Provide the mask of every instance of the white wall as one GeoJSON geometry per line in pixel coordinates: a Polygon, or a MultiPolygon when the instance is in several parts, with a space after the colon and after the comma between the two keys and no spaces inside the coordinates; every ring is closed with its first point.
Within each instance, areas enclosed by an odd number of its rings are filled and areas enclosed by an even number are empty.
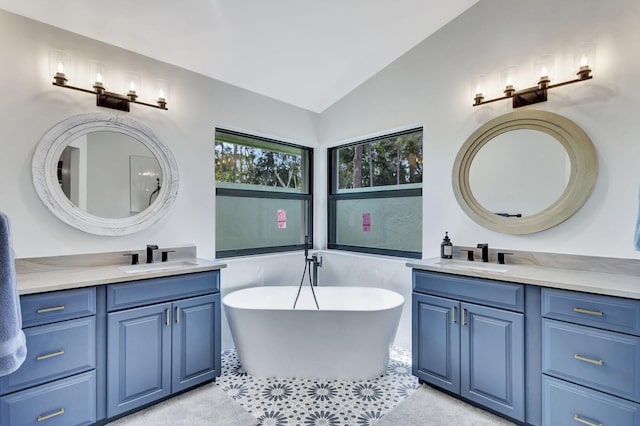
{"type": "Polygon", "coordinates": [[[633,249],[633,235],[638,212],[638,191],[640,183],[640,131],[638,125],[640,85],[637,80],[640,58],[637,52],[640,41],[640,2],[633,0],[602,1],[598,0],[529,1],[483,0],[335,104],[320,116],[320,141],[327,146],[359,136],[418,122],[424,124],[423,249],[424,257],[437,256],[441,238],[447,230],[454,244],[471,246],[485,241],[490,247],[640,259],[640,253],[633,249]],[[474,130],[492,118],[512,110],[509,102],[505,101],[474,108],[471,81],[475,75],[485,74],[490,81],[484,93],[490,97],[500,96],[504,84],[500,80],[501,70],[516,64],[529,80],[519,84],[521,88],[533,86],[538,77],[532,66],[539,56],[550,54],[556,57],[560,76],[555,82],[574,78],[573,58],[574,49],[586,41],[596,44],[596,62],[593,68],[593,80],[550,90],[548,102],[525,108],[551,111],[568,117],[582,127],[591,139],[598,154],[599,174],[594,191],[584,207],[564,223],[541,233],[519,236],[499,234],[479,226],[465,215],[455,200],[451,183],[451,168],[459,148],[474,130]]]}
{"type": "MultiPolygon", "coordinates": [[[[197,244],[199,256],[211,258],[215,257],[214,184],[214,127],[218,125],[270,136],[311,146],[317,143],[317,114],[145,57],[5,12],[0,10],[0,54],[3,58],[3,77],[0,81],[0,115],[2,122],[0,129],[0,208],[11,220],[15,257],[44,256],[118,250],[141,249],[148,243],[163,245],[190,243],[197,244]],[[90,235],[70,227],[51,214],[37,196],[33,188],[31,174],[31,159],[36,146],[44,134],[55,124],[72,115],[97,111],[125,115],[150,127],[173,151],[180,170],[180,188],[174,208],[161,221],[144,231],[124,237],[105,237],[90,235]],[[137,90],[141,101],[153,102],[156,93],[145,92],[145,79],[149,88],[157,78],[168,80],[168,112],[133,104],[129,113],[95,107],[95,96],[52,86],[52,79],[49,70],[49,52],[53,49],[72,53],[75,72],[68,70],[69,83],[89,88],[90,79],[81,65],[95,59],[109,64],[110,74],[116,80],[124,80],[125,72],[136,71],[142,75],[143,85],[137,90]]],[[[114,91],[124,94],[125,88],[113,87],[114,91]]],[[[105,75],[105,85],[110,89],[109,81],[105,75]]]]}

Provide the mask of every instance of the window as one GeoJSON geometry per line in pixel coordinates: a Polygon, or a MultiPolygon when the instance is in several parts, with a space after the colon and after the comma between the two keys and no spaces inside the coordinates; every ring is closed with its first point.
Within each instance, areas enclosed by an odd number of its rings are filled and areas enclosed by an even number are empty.
{"type": "Polygon", "coordinates": [[[232,256],[294,250],[304,248],[304,235],[312,236],[312,181],[312,150],[305,147],[217,128],[215,136],[216,218],[216,257],[220,258],[232,256]]]}
{"type": "Polygon", "coordinates": [[[422,254],[422,128],[382,136],[329,149],[329,213],[329,248],[406,257],[420,258],[422,254]]]}

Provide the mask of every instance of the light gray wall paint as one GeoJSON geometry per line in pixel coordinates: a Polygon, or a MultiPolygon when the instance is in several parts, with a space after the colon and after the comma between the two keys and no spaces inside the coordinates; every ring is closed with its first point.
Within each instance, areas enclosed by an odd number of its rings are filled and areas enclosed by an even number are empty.
{"type": "Polygon", "coordinates": [[[501,0],[483,0],[400,58],[324,112],[320,119],[320,142],[328,146],[363,135],[416,123],[424,124],[423,257],[437,256],[441,238],[447,230],[455,245],[474,245],[480,242],[489,243],[490,247],[640,259],[632,244],[637,214],[637,197],[640,180],[640,150],[638,122],[640,86],[637,81],[640,58],[637,51],[640,40],[640,3],[635,0],[604,2],[597,0],[545,0],[533,2],[501,0]],[[489,120],[512,110],[509,102],[505,101],[474,108],[471,81],[475,75],[486,74],[489,80],[484,92],[491,97],[500,96],[504,83],[500,81],[500,74],[507,66],[518,65],[529,80],[519,84],[520,88],[533,86],[537,78],[532,67],[538,57],[547,54],[556,55],[562,80],[573,79],[573,49],[586,42],[596,44],[596,62],[593,68],[594,80],[551,90],[548,102],[527,107],[555,112],[568,117],[584,129],[595,145],[599,163],[599,177],[593,193],[583,208],[561,225],[536,234],[517,236],[499,234],[479,226],[465,215],[455,200],[451,184],[451,168],[459,148],[474,130],[489,120]]]}
{"type": "MultiPolygon", "coordinates": [[[[0,49],[5,71],[0,82],[0,118],[0,143],[2,147],[0,158],[0,208],[11,220],[15,257],[26,257],[120,250],[139,249],[150,243],[168,246],[185,243],[197,244],[199,256],[213,258],[215,254],[214,197],[214,126],[241,129],[310,146],[316,145],[316,114],[173,66],[36,22],[4,11],[0,11],[0,49]],[[72,115],[97,111],[125,115],[150,127],[174,152],[180,171],[180,188],[174,208],[160,222],[141,232],[124,237],[104,237],[87,234],[66,225],[50,213],[34,192],[31,175],[31,158],[40,139],[54,124],[72,115]],[[169,83],[168,112],[133,104],[129,113],[95,107],[95,96],[52,86],[52,80],[49,70],[49,51],[53,49],[71,53],[78,78],[69,73],[69,83],[89,88],[86,75],[82,73],[81,65],[97,59],[107,63],[114,80],[123,80],[127,71],[139,72],[143,77],[143,85],[138,91],[141,101],[153,101],[157,94],[144,91],[144,80],[166,79],[169,83]]],[[[124,89],[113,87],[114,91],[123,93],[124,89]]],[[[109,79],[104,82],[110,88],[109,79]]]]}

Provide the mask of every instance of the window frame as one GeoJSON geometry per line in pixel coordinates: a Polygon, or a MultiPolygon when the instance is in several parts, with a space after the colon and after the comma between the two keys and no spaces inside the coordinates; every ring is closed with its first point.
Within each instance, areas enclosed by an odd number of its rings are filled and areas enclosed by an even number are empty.
{"type": "Polygon", "coordinates": [[[422,259],[422,251],[413,251],[349,245],[336,243],[337,239],[337,202],[341,200],[372,199],[380,199],[410,197],[422,197],[422,188],[392,189],[387,189],[382,185],[379,190],[354,191],[342,192],[338,190],[336,161],[334,161],[334,153],[340,149],[374,142],[413,133],[419,131],[423,132],[423,126],[415,126],[405,130],[387,133],[344,144],[334,146],[327,149],[327,233],[328,249],[340,250],[397,257],[413,258],[422,259]]]}
{"type": "MultiPolygon", "coordinates": [[[[309,248],[313,247],[313,187],[314,149],[310,147],[229,129],[217,126],[214,130],[214,148],[217,142],[217,133],[219,132],[285,146],[303,150],[307,155],[306,180],[307,192],[286,192],[251,189],[229,188],[222,188],[218,187],[214,171],[214,179],[216,190],[216,206],[218,196],[255,198],[253,199],[281,199],[306,201],[306,213],[307,217],[305,235],[309,235],[309,248]]],[[[305,249],[305,243],[288,245],[256,247],[241,249],[219,250],[217,243],[218,230],[216,228],[216,258],[220,259],[224,258],[273,253],[278,253],[305,249]]],[[[219,213],[216,208],[215,214],[219,213]]]]}

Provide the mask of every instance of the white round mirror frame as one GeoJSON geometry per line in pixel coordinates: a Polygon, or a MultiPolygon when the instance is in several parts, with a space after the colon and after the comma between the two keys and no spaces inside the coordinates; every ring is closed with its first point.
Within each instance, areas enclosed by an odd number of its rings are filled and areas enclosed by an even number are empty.
{"type": "Polygon", "coordinates": [[[32,161],[33,184],[39,197],[51,212],[62,221],[73,227],[95,235],[117,236],[131,234],[147,228],[164,216],[173,204],[177,195],[179,184],[179,174],[176,160],[166,144],[160,141],[149,128],[131,119],[99,113],[89,113],[73,116],[58,123],[45,134],[36,148],[32,161]],[[69,143],[79,137],[95,131],[108,131],[121,133],[130,136],[145,145],[157,159],[162,173],[162,186],[156,201],[143,211],[130,217],[112,219],[95,216],[80,209],[71,202],[60,188],[57,176],[57,165],[62,152],[69,143]]]}
{"type": "Polygon", "coordinates": [[[561,223],[570,217],[582,207],[591,193],[596,182],[598,171],[597,156],[593,145],[584,131],[572,121],[560,115],[545,111],[527,110],[508,113],[489,121],[476,130],[465,142],[457,154],[453,167],[452,178],[454,194],[463,211],[478,224],[497,232],[511,234],[530,234],[548,229],[561,223]],[[534,215],[518,218],[505,217],[494,214],[483,207],[471,193],[469,178],[469,172],[472,161],[480,149],[495,137],[503,133],[520,129],[530,129],[547,133],[560,142],[567,152],[571,166],[569,181],[562,195],[550,206],[534,215]]]}

